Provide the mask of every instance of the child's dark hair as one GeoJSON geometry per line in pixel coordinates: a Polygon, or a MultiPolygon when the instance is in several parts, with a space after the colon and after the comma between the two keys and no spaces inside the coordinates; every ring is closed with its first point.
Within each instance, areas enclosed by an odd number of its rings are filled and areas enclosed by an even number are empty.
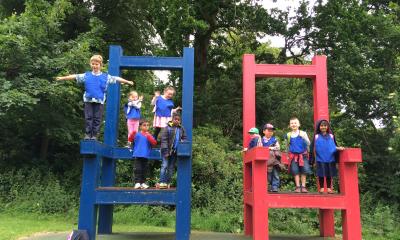
{"type": "Polygon", "coordinates": [[[140,127],[143,123],[149,123],[149,121],[145,119],[140,119],[139,124],[140,127]]]}
{"type": "Polygon", "coordinates": [[[173,118],[177,117],[181,118],[181,115],[177,113],[175,113],[172,115],[172,119],[175,119],[173,118]]]}

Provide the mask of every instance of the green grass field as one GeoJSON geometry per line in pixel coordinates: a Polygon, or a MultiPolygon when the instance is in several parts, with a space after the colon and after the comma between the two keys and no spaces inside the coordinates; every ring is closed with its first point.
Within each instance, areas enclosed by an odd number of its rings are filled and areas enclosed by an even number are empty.
{"type": "MultiPolygon", "coordinates": [[[[35,214],[8,214],[0,213],[0,240],[14,240],[23,237],[30,236],[36,233],[57,232],[67,232],[77,228],[76,221],[71,219],[70,217],[52,216],[42,216],[35,214]]],[[[113,228],[115,232],[172,232],[175,230],[171,228],[167,228],[148,226],[136,226],[116,224],[113,228]]]]}

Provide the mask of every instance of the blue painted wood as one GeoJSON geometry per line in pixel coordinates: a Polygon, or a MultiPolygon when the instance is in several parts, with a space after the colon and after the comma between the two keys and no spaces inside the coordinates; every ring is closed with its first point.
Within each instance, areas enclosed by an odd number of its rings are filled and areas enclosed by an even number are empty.
{"type": "Polygon", "coordinates": [[[112,147],[97,141],[89,140],[82,140],[80,143],[80,151],[81,155],[98,155],[104,157],[112,158],[113,156],[113,149],[112,147]]]}
{"type": "Polygon", "coordinates": [[[178,151],[179,155],[178,157],[177,184],[177,193],[176,214],[176,240],[190,240],[191,212],[191,186],[192,168],[191,147],[192,143],[193,111],[193,99],[194,77],[194,48],[184,48],[183,84],[182,89],[182,102],[183,106],[182,115],[183,124],[187,132],[187,138],[188,142],[180,144],[178,151]]]}
{"type": "MultiPolygon", "coordinates": [[[[132,150],[127,148],[114,148],[113,157],[116,159],[120,159],[133,160],[132,157],[132,150]]],[[[162,160],[160,152],[160,149],[153,148],[151,151],[150,156],[148,159],[151,160],[162,160]]]]}
{"type": "Polygon", "coordinates": [[[160,205],[175,205],[176,199],[176,194],[175,190],[159,190],[151,189],[145,190],[123,189],[96,189],[96,204],[137,204],[160,205]]]}
{"type": "MultiPolygon", "coordinates": [[[[132,157],[132,150],[127,148],[117,147],[112,147],[103,143],[97,141],[87,140],[82,140],[81,142],[80,153],[83,155],[98,155],[106,158],[115,159],[133,160],[132,157]]],[[[160,152],[160,149],[152,149],[149,159],[150,160],[162,160],[160,152]]],[[[183,154],[187,154],[189,146],[186,146],[184,151],[187,151],[183,154]]]]}
{"type": "MultiPolygon", "coordinates": [[[[131,159],[131,151],[126,148],[117,147],[120,92],[120,84],[111,85],[108,89],[107,96],[106,119],[104,138],[104,144],[96,141],[81,141],[81,154],[85,156],[84,162],[80,212],[79,219],[79,228],[88,230],[91,240],[95,240],[97,212],[96,206],[100,206],[98,232],[105,234],[112,232],[112,210],[114,204],[148,204],[155,205],[159,204],[176,205],[176,240],[190,240],[190,215],[192,160],[192,134],[194,70],[194,49],[185,47],[183,57],[141,57],[123,56],[121,46],[110,46],[110,58],[109,73],[116,76],[120,75],[120,69],[124,67],[143,69],[168,69],[172,70],[181,69],[183,73],[182,100],[183,105],[182,122],[186,130],[188,138],[186,142],[179,144],[178,149],[178,177],[177,190],[140,190],[112,188],[115,180],[115,159],[131,159]]],[[[150,160],[161,160],[159,149],[153,149],[150,160]]]]}
{"type": "Polygon", "coordinates": [[[186,142],[182,142],[178,144],[177,152],[177,156],[180,157],[191,157],[192,151],[192,143],[187,141],[186,142]]]}
{"type": "MultiPolygon", "coordinates": [[[[117,143],[119,114],[120,90],[120,83],[116,84],[110,84],[107,91],[106,123],[105,125],[104,140],[105,144],[115,147],[117,143]]],[[[107,206],[99,206],[99,217],[98,232],[104,234],[112,234],[113,209],[113,205],[107,206]]],[[[108,158],[103,158],[102,167],[101,186],[113,186],[115,181],[116,163],[114,159],[108,158]]],[[[122,48],[119,46],[110,46],[110,54],[109,59],[110,61],[108,70],[110,75],[116,76],[120,76],[120,60],[122,56],[122,48]]]]}
{"type": "Polygon", "coordinates": [[[82,230],[87,230],[90,240],[95,240],[96,234],[97,206],[95,203],[95,199],[96,197],[95,192],[95,188],[97,187],[99,179],[100,163],[101,158],[98,156],[90,158],[85,158],[83,164],[83,168],[81,192],[79,213],[78,228],[82,230]]]}
{"type": "Polygon", "coordinates": [[[164,57],[142,56],[124,56],[122,57],[121,58],[121,66],[123,67],[127,67],[139,69],[164,70],[167,70],[182,69],[182,65],[183,65],[181,57],[164,57]]]}

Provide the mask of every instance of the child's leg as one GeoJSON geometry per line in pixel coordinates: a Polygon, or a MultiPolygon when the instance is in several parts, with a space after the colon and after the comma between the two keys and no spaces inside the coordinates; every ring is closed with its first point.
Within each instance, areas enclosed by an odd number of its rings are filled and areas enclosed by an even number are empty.
{"type": "Polygon", "coordinates": [[[301,186],[304,187],[306,186],[306,176],[308,175],[302,174],[301,175],[301,186]]]}
{"type": "Polygon", "coordinates": [[[318,177],[319,184],[320,188],[324,188],[324,177],[318,177]]]}
{"type": "Polygon", "coordinates": [[[128,138],[132,132],[138,132],[139,122],[139,120],[137,119],[127,119],[127,124],[128,134],[128,138]]]}
{"type": "Polygon", "coordinates": [[[92,137],[96,137],[98,134],[99,133],[102,120],[103,112],[104,107],[103,104],[97,103],[93,103],[94,107],[93,112],[93,122],[92,137]]]}
{"type": "Polygon", "coordinates": [[[159,127],[155,127],[154,130],[154,135],[153,135],[156,140],[157,140],[159,134],[161,130],[161,128],[159,127]]]}
{"type": "Polygon", "coordinates": [[[178,155],[174,154],[170,156],[168,164],[168,170],[167,179],[167,183],[170,183],[171,179],[173,176],[175,168],[175,164],[177,157],[177,156],[178,155]]]}
{"type": "Polygon", "coordinates": [[[272,175],[272,171],[267,171],[267,184],[268,190],[270,190],[269,186],[271,185],[272,187],[272,180],[273,182],[272,175]]]}
{"type": "Polygon", "coordinates": [[[163,156],[162,158],[162,162],[160,172],[160,183],[166,183],[167,177],[168,160],[169,157],[167,157],[163,156]]]}
{"type": "Polygon", "coordinates": [[[93,103],[87,102],[84,103],[84,108],[85,126],[85,134],[89,137],[93,136],[92,135],[93,116],[93,103]]]}
{"type": "Polygon", "coordinates": [[[272,190],[275,191],[273,190],[278,190],[280,186],[279,170],[274,166],[271,173],[271,180],[272,190]]]}
{"type": "Polygon", "coordinates": [[[144,181],[144,164],[143,164],[145,159],[143,158],[136,158],[135,161],[135,170],[134,168],[135,182],[138,183],[143,183],[144,181]]]}
{"type": "Polygon", "coordinates": [[[296,187],[300,187],[300,176],[301,175],[297,174],[294,176],[295,182],[296,187]]]}

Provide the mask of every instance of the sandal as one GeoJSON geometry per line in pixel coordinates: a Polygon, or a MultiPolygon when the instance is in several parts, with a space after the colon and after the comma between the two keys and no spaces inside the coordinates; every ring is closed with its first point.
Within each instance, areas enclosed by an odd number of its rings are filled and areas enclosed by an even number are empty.
{"type": "Polygon", "coordinates": [[[325,192],[325,189],[324,188],[320,188],[319,193],[321,193],[321,194],[325,192]]]}
{"type": "Polygon", "coordinates": [[[301,187],[301,192],[304,193],[308,193],[308,191],[306,187],[304,186],[301,187]]]}
{"type": "Polygon", "coordinates": [[[300,186],[296,186],[295,191],[293,192],[297,193],[301,193],[301,187],[300,186]]]}
{"type": "Polygon", "coordinates": [[[329,188],[327,188],[327,193],[330,194],[334,194],[335,192],[334,193],[333,189],[329,188]]]}

